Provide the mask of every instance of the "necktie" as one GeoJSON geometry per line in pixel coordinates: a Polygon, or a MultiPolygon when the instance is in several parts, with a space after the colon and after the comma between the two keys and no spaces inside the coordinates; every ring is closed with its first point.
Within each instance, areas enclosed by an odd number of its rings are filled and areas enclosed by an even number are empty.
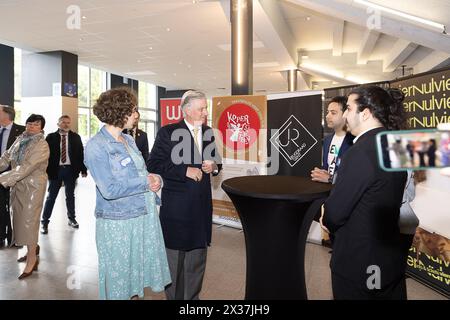
{"type": "Polygon", "coordinates": [[[66,161],[67,150],[66,143],[66,135],[61,135],[61,143],[62,141],[61,150],[61,162],[64,164],[66,161]]]}
{"type": "Polygon", "coordinates": [[[195,127],[193,130],[193,132],[194,142],[198,150],[200,151],[200,148],[198,144],[198,138],[199,128],[195,127]]]}
{"type": "Polygon", "coordinates": [[[3,136],[4,132],[6,129],[7,128],[2,128],[0,134],[0,151],[2,155],[3,153],[3,149],[2,151],[3,145],[2,147],[3,141],[3,136]]]}

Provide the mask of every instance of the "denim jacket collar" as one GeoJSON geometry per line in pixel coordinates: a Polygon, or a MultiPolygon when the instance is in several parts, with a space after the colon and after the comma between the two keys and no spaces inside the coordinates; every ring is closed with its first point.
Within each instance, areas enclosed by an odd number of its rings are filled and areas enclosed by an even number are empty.
{"type": "MultiPolygon", "coordinates": [[[[111,143],[120,143],[110,134],[106,128],[106,125],[104,125],[100,130],[100,131],[105,139],[106,139],[111,143]]],[[[127,140],[125,136],[122,132],[119,133],[127,140]]]]}

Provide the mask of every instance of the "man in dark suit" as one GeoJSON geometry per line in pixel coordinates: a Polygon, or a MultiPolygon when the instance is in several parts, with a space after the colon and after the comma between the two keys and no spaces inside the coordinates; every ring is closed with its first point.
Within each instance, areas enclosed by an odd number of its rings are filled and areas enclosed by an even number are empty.
{"type": "Polygon", "coordinates": [[[145,132],[138,128],[138,125],[140,117],[140,114],[137,110],[137,118],[136,118],[132,129],[124,129],[123,132],[132,136],[134,139],[138,148],[141,152],[142,155],[146,163],[147,163],[149,155],[148,139],[147,136],[146,132],[145,132]]]}
{"type": "Polygon", "coordinates": [[[349,129],[356,137],[353,145],[344,156],[340,167],[335,186],[325,204],[325,212],[321,223],[334,235],[333,250],[331,261],[333,295],[335,299],[406,299],[406,290],[405,275],[406,261],[398,224],[399,215],[406,179],[405,172],[388,172],[381,169],[377,159],[375,137],[377,133],[387,129],[392,129],[392,120],[402,121],[403,107],[401,102],[393,99],[387,91],[379,87],[372,86],[358,88],[350,94],[348,100],[348,107],[344,115],[349,129]]]}
{"type": "MultiPolygon", "coordinates": [[[[10,148],[18,136],[24,132],[25,127],[14,123],[15,115],[15,109],[6,105],[0,105],[0,147],[1,155],[10,148]]],[[[5,240],[7,240],[10,247],[12,244],[12,230],[10,213],[9,208],[9,198],[10,200],[9,188],[6,188],[0,185],[0,247],[5,246],[5,240]]],[[[11,170],[9,168],[5,171],[11,170]]]]}
{"type": "Polygon", "coordinates": [[[180,104],[185,118],[178,123],[165,126],[159,130],[148,163],[148,171],[161,175],[163,179],[162,202],[160,217],[165,242],[172,282],[166,289],[166,297],[171,300],[192,300],[199,299],[206,264],[207,248],[211,242],[212,220],[212,201],[210,175],[217,175],[221,169],[221,160],[217,153],[212,129],[204,124],[207,114],[207,108],[206,97],[202,92],[189,90],[183,96],[180,104]]]}
{"type": "Polygon", "coordinates": [[[47,171],[49,181],[48,194],[46,199],[41,222],[42,226],[41,233],[48,234],[48,226],[55,202],[63,182],[65,187],[66,202],[68,221],[68,225],[74,228],[79,228],[79,225],[75,218],[75,199],[74,194],[76,181],[80,173],[85,177],[87,176],[87,170],[84,164],[84,158],[82,141],[80,136],[76,133],[70,130],[71,124],[71,119],[68,115],[64,115],[59,118],[58,124],[59,130],[47,135],[46,140],[50,149],[50,154],[47,171]]]}
{"type": "MultiPolygon", "coordinates": [[[[345,119],[343,115],[347,107],[347,97],[343,96],[337,96],[331,99],[328,105],[325,119],[328,127],[334,131],[334,133],[324,138],[323,147],[322,168],[315,167],[311,172],[311,176],[312,180],[324,183],[334,183],[340,162],[345,152],[352,146],[354,136],[349,132],[347,130],[345,119]]],[[[331,248],[332,244],[329,234],[322,230],[322,245],[331,248]]]]}

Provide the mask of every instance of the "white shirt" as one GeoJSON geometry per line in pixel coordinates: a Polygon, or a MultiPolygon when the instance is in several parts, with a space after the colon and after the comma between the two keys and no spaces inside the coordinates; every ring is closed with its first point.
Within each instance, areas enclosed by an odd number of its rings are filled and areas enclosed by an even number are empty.
{"type": "MultiPolygon", "coordinates": [[[[200,149],[199,151],[201,152],[202,148],[202,128],[201,126],[197,126],[198,130],[197,137],[197,143],[200,149]]],[[[184,119],[184,121],[188,128],[193,138],[195,138],[194,135],[194,131],[193,133],[194,126],[192,125],[184,119]]]]}
{"type": "Polygon", "coordinates": [[[328,173],[332,176],[333,176],[336,168],[336,164],[339,152],[346,135],[339,136],[335,134],[334,135],[330,144],[329,150],[328,153],[328,173]]]}

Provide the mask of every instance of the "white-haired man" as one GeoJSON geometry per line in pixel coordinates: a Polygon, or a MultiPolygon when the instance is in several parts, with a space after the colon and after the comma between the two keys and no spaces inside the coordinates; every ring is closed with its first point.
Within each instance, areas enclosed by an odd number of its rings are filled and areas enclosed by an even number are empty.
{"type": "Polygon", "coordinates": [[[207,104],[205,95],[201,91],[189,90],[183,95],[181,103],[184,119],[177,123],[164,126],[159,130],[147,164],[148,170],[160,175],[163,179],[164,183],[162,190],[162,204],[160,212],[160,217],[167,253],[172,282],[166,289],[166,297],[170,300],[195,300],[199,298],[206,266],[207,248],[211,242],[212,220],[212,201],[210,175],[217,175],[221,168],[220,159],[217,153],[212,129],[205,125],[207,114],[207,104]]]}

